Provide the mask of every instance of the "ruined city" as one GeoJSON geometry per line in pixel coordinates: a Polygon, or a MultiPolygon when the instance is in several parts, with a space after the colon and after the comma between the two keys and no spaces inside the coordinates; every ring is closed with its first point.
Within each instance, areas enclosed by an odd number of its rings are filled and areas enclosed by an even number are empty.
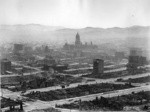
{"type": "MultiPolygon", "coordinates": [[[[8,20],[14,24],[4,24],[4,20],[0,25],[0,83],[1,87],[0,91],[1,105],[1,112],[84,112],[123,111],[150,111],[150,51],[149,47],[150,31],[150,27],[143,24],[137,24],[137,23],[121,27],[119,23],[111,26],[111,23],[115,23],[113,19],[114,17],[109,13],[109,18],[105,18],[106,14],[101,11],[97,11],[97,9],[107,9],[106,12],[112,10],[116,4],[114,3],[123,4],[120,2],[112,2],[114,5],[105,4],[104,0],[98,0],[87,2],[87,0],[79,0],[70,2],[66,0],[66,5],[59,5],[65,3],[59,2],[62,0],[56,0],[57,3],[52,0],[47,1],[44,3],[39,0],[36,2],[23,1],[19,2],[12,2],[18,4],[16,7],[20,7],[20,16],[16,16],[17,22],[15,20],[8,20]],[[92,20],[91,18],[84,15],[85,13],[79,14],[86,9],[85,4],[89,7],[93,7],[86,4],[94,4],[93,10],[90,14],[97,18],[99,22],[93,22],[85,24],[87,19],[80,19],[85,16],[88,20],[92,20]],[[80,8],[80,5],[84,5],[78,12],[76,7],[80,8]],[[73,18],[77,10],[78,18],[73,18]],[[41,24],[46,21],[52,21],[52,23],[41,24]],[[110,20],[109,25],[105,22],[109,19],[110,20]],[[28,19],[26,14],[29,14],[30,19],[28,19]],[[102,17],[100,17],[96,14],[102,14],[102,17]],[[57,11],[54,7],[62,10],[57,11]],[[37,19],[38,17],[42,17],[42,19],[37,19]],[[63,22],[61,24],[60,18],[63,22]],[[35,22],[31,21],[32,18],[35,22]],[[58,12],[64,12],[58,14],[58,12]],[[102,4],[102,6],[97,4],[102,4]]],[[[132,9],[128,4],[130,0],[127,0],[123,6],[127,8],[132,9]]],[[[8,7],[10,2],[6,2],[4,5],[8,7]]],[[[137,16],[138,12],[130,11],[137,16]]],[[[133,2],[138,7],[140,3],[133,2]]],[[[146,2],[139,1],[144,4],[146,4],[146,2]]],[[[88,8],[88,13],[92,9],[88,8]]]]}

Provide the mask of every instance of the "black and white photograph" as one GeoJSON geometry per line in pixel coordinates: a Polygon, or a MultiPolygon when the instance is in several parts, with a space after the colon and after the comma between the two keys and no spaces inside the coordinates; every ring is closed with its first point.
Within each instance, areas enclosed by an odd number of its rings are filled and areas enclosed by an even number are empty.
{"type": "Polygon", "coordinates": [[[123,112],[150,112],[150,0],[0,0],[0,87],[0,112],[106,112],[112,112],[116,111],[123,112]]]}

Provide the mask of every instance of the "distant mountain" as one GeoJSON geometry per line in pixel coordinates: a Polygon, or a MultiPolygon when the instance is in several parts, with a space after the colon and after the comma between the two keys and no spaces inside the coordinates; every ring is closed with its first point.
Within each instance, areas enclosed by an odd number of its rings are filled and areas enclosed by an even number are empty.
{"type": "Polygon", "coordinates": [[[0,25],[0,39],[1,41],[16,42],[24,41],[25,42],[38,41],[42,41],[42,40],[44,41],[47,37],[47,39],[52,37],[51,36],[52,32],[62,28],[64,27],[54,26],[48,26],[37,24],[32,24],[22,25],[18,24],[20,25],[0,25]]]}
{"type": "Polygon", "coordinates": [[[149,36],[150,36],[150,28],[148,25],[147,27],[141,26],[135,26],[124,28],[115,27],[111,28],[105,28],[107,29],[102,28],[86,27],[87,28],[75,29],[67,28],[56,26],[47,26],[36,24],[29,24],[27,25],[1,25],[0,28],[0,41],[3,42],[18,42],[22,41],[26,42],[30,42],[34,41],[39,42],[44,42],[50,44],[56,44],[63,45],[65,41],[66,42],[70,43],[74,43],[76,33],[79,32],[81,39],[82,42],[88,42],[92,41],[94,43],[100,45],[98,44],[110,43],[109,46],[119,46],[121,45],[125,47],[128,46],[132,46],[133,44],[136,46],[142,46],[142,44],[147,44],[149,36]]]}
{"type": "Polygon", "coordinates": [[[12,31],[19,30],[34,30],[39,31],[37,30],[42,31],[53,31],[58,29],[62,29],[64,27],[56,26],[48,26],[37,24],[28,24],[26,25],[18,24],[16,25],[0,25],[0,30],[14,30],[12,31]]]}

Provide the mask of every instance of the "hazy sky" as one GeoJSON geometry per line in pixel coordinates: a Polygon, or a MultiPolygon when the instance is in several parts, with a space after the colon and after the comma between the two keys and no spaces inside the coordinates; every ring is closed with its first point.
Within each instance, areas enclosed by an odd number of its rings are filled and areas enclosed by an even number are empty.
{"type": "Polygon", "coordinates": [[[145,26],[150,25],[150,0],[0,0],[0,24],[29,24],[31,23],[48,25],[55,26],[76,27],[85,27],[89,26],[96,27],[125,27],[135,25],[143,25],[145,26]]]}

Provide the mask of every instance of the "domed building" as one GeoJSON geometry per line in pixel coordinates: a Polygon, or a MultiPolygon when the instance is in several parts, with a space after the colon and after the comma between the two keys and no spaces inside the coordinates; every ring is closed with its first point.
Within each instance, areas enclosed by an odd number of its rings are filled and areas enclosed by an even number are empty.
{"type": "Polygon", "coordinates": [[[71,44],[65,43],[65,45],[63,47],[64,50],[72,51],[76,50],[74,51],[78,50],[76,51],[83,50],[91,50],[99,48],[96,46],[98,45],[93,45],[92,41],[90,44],[87,44],[87,41],[85,44],[81,44],[83,43],[81,42],[79,33],[77,33],[75,39],[75,44],[71,44]]]}

